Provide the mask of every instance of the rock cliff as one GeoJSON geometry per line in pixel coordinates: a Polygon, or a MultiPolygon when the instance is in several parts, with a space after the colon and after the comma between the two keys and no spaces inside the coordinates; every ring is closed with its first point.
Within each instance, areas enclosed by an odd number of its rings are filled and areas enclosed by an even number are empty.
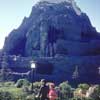
{"type": "Polygon", "coordinates": [[[25,17],[22,23],[19,27],[19,28],[12,31],[5,40],[4,49],[5,52],[11,55],[19,55],[26,56],[47,57],[51,57],[61,55],[78,55],[76,56],[83,55],[95,55],[100,54],[100,47],[99,45],[100,41],[100,37],[93,26],[92,26],[88,16],[79,9],[74,1],[75,0],[59,0],[56,2],[52,0],[39,0],[42,2],[39,2],[33,6],[32,11],[29,17],[27,18],[25,17]]]}
{"type": "MultiPolygon", "coordinates": [[[[68,80],[70,82],[74,81],[74,85],[76,81],[77,82],[98,83],[100,83],[100,76],[99,69],[98,69],[100,65],[100,36],[96,29],[92,26],[88,16],[79,9],[74,1],[75,0],[39,0],[39,2],[34,5],[32,9],[32,11],[29,17],[24,19],[22,23],[19,27],[18,29],[13,30],[5,40],[4,48],[3,49],[7,54],[12,55],[16,55],[27,56],[23,59],[15,61],[8,59],[9,66],[14,68],[20,72],[20,71],[24,71],[26,69],[31,65],[27,65],[31,59],[30,59],[26,61],[25,59],[31,56],[32,56],[34,61],[37,63],[36,65],[40,66],[42,68],[40,68],[44,73],[44,71],[49,72],[49,67],[48,70],[44,69],[48,67],[46,63],[45,68],[43,68],[44,64],[40,64],[38,65],[38,63],[44,62],[52,64],[53,68],[52,75],[43,75],[36,73],[35,79],[39,81],[42,77],[48,80],[53,80],[58,83],[68,80]],[[21,66],[23,67],[21,70],[21,66]]],[[[38,72],[38,67],[37,70],[38,72]]]]}

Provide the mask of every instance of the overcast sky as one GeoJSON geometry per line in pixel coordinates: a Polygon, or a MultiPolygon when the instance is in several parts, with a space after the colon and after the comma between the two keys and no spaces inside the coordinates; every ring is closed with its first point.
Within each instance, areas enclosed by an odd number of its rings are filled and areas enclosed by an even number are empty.
{"type": "MultiPolygon", "coordinates": [[[[0,48],[2,48],[4,41],[5,36],[7,36],[13,29],[18,27],[21,23],[24,17],[26,16],[28,17],[31,12],[32,7],[36,1],[40,1],[38,0],[0,0],[0,48]]],[[[76,1],[78,6],[80,7],[83,12],[86,12],[89,17],[91,21],[93,26],[96,27],[97,31],[99,31],[100,33],[100,0],[74,0],[76,1]]]]}

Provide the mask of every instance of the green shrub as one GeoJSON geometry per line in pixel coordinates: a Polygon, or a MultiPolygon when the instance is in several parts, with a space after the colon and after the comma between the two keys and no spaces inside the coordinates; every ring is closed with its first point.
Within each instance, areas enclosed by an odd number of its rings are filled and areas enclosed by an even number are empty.
{"type": "Polygon", "coordinates": [[[5,81],[4,86],[9,87],[10,86],[14,86],[15,83],[13,82],[6,82],[5,81]]]}
{"type": "Polygon", "coordinates": [[[23,92],[21,88],[11,87],[1,87],[0,89],[1,93],[2,93],[0,99],[1,100],[25,100],[25,99],[27,95],[25,92],[23,92]],[[7,98],[12,98],[10,99],[6,99],[7,98]],[[3,99],[1,99],[1,98],[5,98],[3,99]],[[8,96],[8,94],[9,94],[9,95],[8,96]]]}
{"type": "Polygon", "coordinates": [[[14,100],[14,98],[12,94],[8,92],[2,91],[0,91],[0,100],[14,100]]]}
{"type": "Polygon", "coordinates": [[[39,88],[41,84],[41,82],[34,82],[33,84],[34,88],[39,88]]]}
{"type": "Polygon", "coordinates": [[[24,79],[20,79],[16,82],[15,86],[18,88],[22,88],[24,86],[29,86],[30,84],[30,82],[28,80],[24,79]]]}
{"type": "Polygon", "coordinates": [[[61,99],[64,100],[68,99],[71,93],[72,93],[72,89],[70,85],[69,86],[68,82],[64,82],[60,84],[59,87],[60,87],[62,96],[61,99]]]}
{"type": "Polygon", "coordinates": [[[89,89],[89,85],[87,84],[79,84],[78,87],[79,88],[83,90],[88,90],[89,89]]]}

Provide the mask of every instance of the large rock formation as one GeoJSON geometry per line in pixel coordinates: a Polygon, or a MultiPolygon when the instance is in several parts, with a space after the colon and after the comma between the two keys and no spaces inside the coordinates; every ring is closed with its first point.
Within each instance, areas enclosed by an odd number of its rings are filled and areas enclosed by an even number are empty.
{"type": "Polygon", "coordinates": [[[22,23],[19,27],[18,29],[12,31],[6,39],[5,38],[4,51],[8,54],[13,55],[18,55],[27,56],[25,57],[33,56],[34,60],[36,60],[36,62],[48,62],[53,65],[54,69],[52,75],[48,76],[38,75],[37,74],[36,79],[40,79],[44,77],[44,78],[61,82],[65,80],[69,80],[73,81],[72,76],[79,78],[79,82],[85,82],[100,83],[100,77],[98,72],[98,68],[100,65],[100,36],[96,29],[92,26],[88,16],[79,9],[74,1],[75,0],[39,0],[42,2],[39,2],[33,6],[32,11],[29,17],[24,19],[22,23]],[[45,57],[43,58],[41,60],[41,57],[45,57]],[[74,67],[77,66],[79,67],[74,67]]]}
{"type": "Polygon", "coordinates": [[[9,35],[5,40],[4,51],[8,53],[9,54],[14,54],[18,55],[20,54],[23,56],[32,56],[32,55],[37,57],[40,56],[53,56],[61,54],[68,55],[91,55],[100,54],[99,38],[100,38],[94,27],[92,26],[90,21],[87,15],[80,10],[76,5],[76,3],[72,0],[60,0],[56,1],[56,2],[51,0],[50,3],[48,0],[44,0],[42,1],[44,2],[40,2],[33,6],[33,8],[29,18],[24,18],[23,22],[22,23],[19,27],[18,29],[12,31],[9,35]],[[64,2],[59,2],[62,1],[64,2]]]}

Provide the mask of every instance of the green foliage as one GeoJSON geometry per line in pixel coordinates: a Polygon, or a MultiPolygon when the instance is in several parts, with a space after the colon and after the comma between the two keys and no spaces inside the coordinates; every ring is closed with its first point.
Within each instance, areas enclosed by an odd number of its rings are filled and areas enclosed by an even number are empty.
{"type": "Polygon", "coordinates": [[[64,82],[59,85],[60,89],[61,87],[62,92],[67,93],[69,93],[71,90],[71,86],[67,83],[69,82],[64,82]]]}
{"type": "Polygon", "coordinates": [[[41,84],[41,82],[34,82],[33,84],[34,88],[39,88],[41,84]]]}
{"type": "Polygon", "coordinates": [[[30,84],[31,83],[27,80],[25,79],[19,79],[16,84],[15,86],[18,88],[20,88],[24,86],[29,86],[30,84]]]}
{"type": "Polygon", "coordinates": [[[20,89],[18,88],[13,88],[8,92],[12,93],[13,97],[14,95],[14,100],[20,100],[18,99],[24,100],[25,100],[25,99],[27,95],[27,94],[23,92],[21,88],[20,89]]]}
{"type": "Polygon", "coordinates": [[[69,96],[72,91],[71,92],[72,89],[70,85],[69,86],[68,82],[64,82],[59,85],[59,86],[61,90],[60,90],[62,95],[61,99],[65,100],[69,98],[69,96]]]}
{"type": "Polygon", "coordinates": [[[25,99],[27,95],[25,92],[23,92],[21,88],[11,87],[2,87],[0,88],[1,94],[0,100],[21,100],[25,100],[25,99]],[[9,98],[11,99],[6,99],[9,98]],[[1,98],[2,98],[3,99],[1,99],[1,98]]]}
{"type": "Polygon", "coordinates": [[[14,100],[14,98],[12,94],[8,92],[2,91],[0,91],[0,100],[14,100]]]}
{"type": "Polygon", "coordinates": [[[89,89],[89,85],[87,84],[79,84],[78,87],[79,88],[83,90],[88,90],[89,89]]]}
{"type": "Polygon", "coordinates": [[[9,87],[10,86],[14,86],[14,82],[10,81],[9,82],[5,82],[4,85],[4,86],[9,87]]]}
{"type": "MultiPolygon", "coordinates": [[[[31,91],[27,91],[30,89],[28,88],[32,86],[30,84],[27,80],[23,79],[19,79],[21,80],[18,80],[16,84],[17,84],[17,87],[16,87],[14,82],[4,82],[4,87],[2,84],[0,87],[0,100],[38,100],[38,98],[36,98],[36,96],[38,93],[39,87],[40,89],[41,82],[37,82],[33,83],[33,89],[34,91],[31,95],[31,91]]],[[[73,92],[78,91],[80,89],[84,90],[88,90],[89,89],[89,85],[87,84],[80,84],[79,83],[78,88],[74,89],[69,85],[67,81],[62,83],[59,86],[55,86],[57,87],[55,88],[57,92],[57,94],[59,90],[59,95],[57,100],[99,100],[100,98],[99,99],[100,93],[100,85],[94,85],[95,88],[96,86],[95,90],[90,98],[81,97],[77,96],[73,96],[73,92]],[[72,92],[72,97],[70,97],[70,96],[72,92]]]]}

